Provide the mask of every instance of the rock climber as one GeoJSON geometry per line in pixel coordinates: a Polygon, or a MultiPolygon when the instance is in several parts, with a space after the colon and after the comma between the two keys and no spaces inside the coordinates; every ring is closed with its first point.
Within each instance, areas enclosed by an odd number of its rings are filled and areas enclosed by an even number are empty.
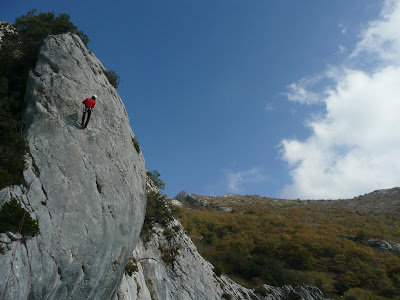
{"type": "Polygon", "coordinates": [[[91,98],[87,98],[82,102],[85,106],[85,108],[83,110],[82,122],[81,123],[82,129],[86,128],[88,124],[91,114],[92,109],[94,108],[96,103],[97,97],[97,95],[93,95],[91,98]],[[87,116],[86,121],[85,123],[85,116],[87,116]]]}

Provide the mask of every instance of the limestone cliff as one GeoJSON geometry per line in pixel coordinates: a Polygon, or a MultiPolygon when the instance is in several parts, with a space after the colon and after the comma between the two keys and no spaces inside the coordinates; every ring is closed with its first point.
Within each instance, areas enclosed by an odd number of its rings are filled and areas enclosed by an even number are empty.
{"type": "Polygon", "coordinates": [[[4,254],[0,254],[0,287],[3,294],[6,282],[10,282],[5,294],[5,299],[46,299],[110,299],[115,295],[129,256],[136,246],[144,217],[146,202],[145,190],[146,184],[144,159],[140,151],[135,150],[133,142],[134,138],[124,106],[120,98],[105,76],[105,68],[76,35],[65,34],[46,38],[41,48],[36,66],[29,76],[25,99],[27,106],[23,119],[24,135],[30,149],[23,185],[6,188],[0,191],[0,207],[14,196],[40,225],[40,235],[21,241],[16,249],[13,272],[9,278],[9,272],[16,243],[11,234],[0,234],[0,243],[6,250],[4,254]],[[93,94],[98,94],[98,100],[87,129],[81,130],[78,125],[81,115],[82,106],[81,101],[93,94]],[[61,224],[63,224],[58,253],[57,249],[61,224]],[[62,214],[66,207],[64,223],[62,214]]]}

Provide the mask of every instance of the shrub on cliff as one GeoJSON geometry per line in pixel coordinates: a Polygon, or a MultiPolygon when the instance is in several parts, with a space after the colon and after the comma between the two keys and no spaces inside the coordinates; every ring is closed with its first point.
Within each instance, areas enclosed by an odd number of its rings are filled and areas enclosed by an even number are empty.
{"type": "Polygon", "coordinates": [[[147,192],[147,202],[146,213],[144,223],[142,228],[141,235],[144,241],[148,241],[153,231],[153,227],[158,224],[163,227],[167,227],[167,226],[173,219],[172,213],[168,206],[168,201],[166,196],[160,193],[152,192],[147,192]]]}
{"type": "Polygon", "coordinates": [[[160,190],[164,190],[165,186],[165,183],[161,180],[160,175],[160,173],[156,170],[152,170],[154,171],[147,171],[146,175],[150,178],[157,187],[160,190]]]}
{"type": "Polygon", "coordinates": [[[39,227],[37,222],[33,219],[31,217],[29,213],[25,211],[14,197],[10,202],[4,204],[0,211],[0,233],[10,231],[17,234],[20,224],[20,222],[25,214],[24,222],[22,228],[22,234],[28,236],[36,236],[39,232],[39,227]]]}
{"type": "Polygon", "coordinates": [[[112,70],[107,70],[109,71],[105,71],[105,74],[110,84],[116,89],[117,89],[120,83],[120,79],[119,75],[116,72],[112,70]]]}
{"type": "Polygon", "coordinates": [[[130,258],[129,256],[128,262],[125,268],[125,272],[130,276],[134,275],[133,274],[133,273],[138,272],[137,260],[132,256],[130,258]]]}

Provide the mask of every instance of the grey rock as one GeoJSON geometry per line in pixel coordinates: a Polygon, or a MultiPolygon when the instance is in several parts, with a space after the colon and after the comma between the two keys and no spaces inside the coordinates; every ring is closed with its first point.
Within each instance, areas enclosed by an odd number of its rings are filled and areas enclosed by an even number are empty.
{"type": "Polygon", "coordinates": [[[391,243],[387,241],[381,240],[377,240],[371,239],[366,241],[366,245],[370,246],[372,248],[376,251],[382,252],[387,251],[391,252],[398,256],[400,256],[400,244],[397,244],[391,243]]]}
{"type": "Polygon", "coordinates": [[[0,49],[1,47],[2,38],[3,38],[5,34],[15,34],[15,31],[12,25],[7,22],[0,20],[0,49]]]}
{"type": "Polygon", "coordinates": [[[315,287],[311,287],[304,284],[300,286],[295,288],[295,290],[302,298],[303,299],[309,300],[318,299],[322,299],[324,298],[323,294],[320,289],[319,289],[315,287]]]}
{"type": "Polygon", "coordinates": [[[157,193],[161,193],[159,189],[151,179],[147,176],[146,177],[146,187],[147,191],[157,193]]]}
{"type": "Polygon", "coordinates": [[[8,202],[10,199],[10,192],[8,187],[5,188],[1,190],[0,191],[0,207],[2,207],[4,203],[8,202]]]}
{"type": "Polygon", "coordinates": [[[374,250],[380,252],[388,251],[398,256],[400,256],[400,244],[397,244],[393,243],[383,240],[370,239],[366,241],[364,241],[362,237],[355,236],[342,234],[341,237],[344,238],[348,239],[355,242],[360,242],[370,247],[374,250]]]}
{"type": "MultiPolygon", "coordinates": [[[[200,197],[197,195],[189,193],[185,199],[187,201],[191,204],[194,204],[206,207],[210,207],[215,209],[221,211],[229,213],[233,211],[234,210],[230,207],[222,204],[216,203],[212,201],[214,197],[212,196],[202,196],[200,197]]],[[[228,194],[222,197],[228,197],[232,195],[236,196],[232,194],[228,194]]]]}
{"type": "Polygon", "coordinates": [[[11,239],[9,238],[7,234],[3,233],[1,233],[0,236],[0,242],[8,244],[11,243],[11,239]]]}
{"type": "Polygon", "coordinates": [[[11,241],[16,241],[21,239],[22,238],[21,234],[17,233],[15,234],[9,231],[8,232],[7,230],[6,235],[11,241]]]}
{"type": "MultiPolygon", "coordinates": [[[[135,249],[145,214],[146,198],[146,173],[143,155],[136,152],[132,140],[134,136],[122,101],[104,74],[105,69],[99,61],[84,45],[76,35],[65,34],[46,38],[41,48],[35,69],[29,75],[25,99],[27,107],[23,117],[24,134],[32,156],[27,158],[27,168],[24,172],[24,184],[6,188],[0,192],[0,203],[8,202],[14,196],[31,214],[37,220],[40,227],[40,234],[33,238],[29,238],[17,248],[14,264],[15,285],[7,289],[6,299],[43,299],[98,299],[105,300],[113,298],[119,285],[130,253],[135,249]],[[81,130],[77,124],[81,117],[82,101],[93,94],[97,94],[99,99],[93,112],[87,129],[81,130]],[[59,243],[58,242],[65,207],[65,217],[59,243]],[[28,270],[32,254],[32,273],[28,270]]],[[[13,251],[7,251],[0,258],[0,289],[4,289],[8,277],[13,251]]],[[[14,249],[14,242],[9,245],[14,249]]]]}

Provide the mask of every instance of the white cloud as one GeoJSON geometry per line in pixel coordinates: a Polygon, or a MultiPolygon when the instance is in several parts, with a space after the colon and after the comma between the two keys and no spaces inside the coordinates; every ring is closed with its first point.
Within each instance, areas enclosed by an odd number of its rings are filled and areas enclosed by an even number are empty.
{"type": "Polygon", "coordinates": [[[369,59],[376,55],[384,63],[389,63],[400,64],[400,37],[399,39],[400,32],[399,30],[400,26],[400,1],[396,0],[387,0],[381,12],[380,19],[370,22],[366,30],[361,34],[360,39],[351,56],[353,58],[354,58],[363,54],[369,55],[369,59]]]}
{"type": "Polygon", "coordinates": [[[265,106],[265,110],[267,111],[271,111],[275,110],[275,108],[272,103],[267,103],[265,106]]]}
{"type": "MultiPolygon", "coordinates": [[[[336,198],[351,197],[377,189],[400,186],[400,134],[396,131],[400,129],[400,1],[386,1],[379,20],[371,22],[361,35],[360,39],[350,57],[352,67],[344,65],[323,73],[335,82],[332,86],[325,88],[323,94],[319,93],[319,100],[326,104],[326,113],[317,120],[310,119],[307,124],[312,130],[312,134],[304,141],[286,139],[282,141],[282,158],[289,164],[292,183],[284,189],[283,196],[290,198],[336,198]],[[371,57],[375,58],[373,66],[371,62],[371,57]]],[[[314,102],[298,101],[307,104],[314,102]]]]}
{"type": "Polygon", "coordinates": [[[343,35],[345,35],[347,32],[347,27],[345,25],[341,24],[339,24],[338,27],[343,35]]]}
{"type": "Polygon", "coordinates": [[[222,170],[227,179],[228,183],[229,192],[235,193],[239,193],[243,192],[246,184],[251,183],[259,183],[267,180],[269,178],[261,172],[258,168],[255,167],[248,170],[237,171],[227,170],[222,170]]]}
{"type": "Polygon", "coordinates": [[[288,92],[284,93],[288,98],[289,100],[303,104],[312,104],[316,103],[320,101],[321,97],[320,93],[310,90],[314,87],[326,76],[322,74],[312,76],[303,78],[297,82],[291,84],[287,86],[288,92]]]}

